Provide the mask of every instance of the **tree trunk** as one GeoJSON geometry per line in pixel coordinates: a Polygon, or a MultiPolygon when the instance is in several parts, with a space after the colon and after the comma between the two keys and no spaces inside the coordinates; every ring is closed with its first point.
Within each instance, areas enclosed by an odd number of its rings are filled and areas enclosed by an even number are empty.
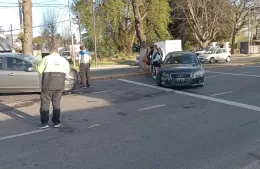
{"type": "Polygon", "coordinates": [[[135,23],[136,33],[138,38],[140,42],[140,54],[139,67],[143,69],[145,66],[143,62],[142,62],[144,55],[145,57],[147,46],[147,40],[145,35],[143,26],[142,21],[142,19],[139,9],[138,1],[137,3],[136,0],[132,0],[133,11],[134,13],[135,23]]]}
{"type": "Polygon", "coordinates": [[[23,49],[23,53],[25,54],[32,55],[32,0],[23,0],[23,8],[24,24],[24,32],[23,49]]]}
{"type": "Polygon", "coordinates": [[[235,50],[235,43],[236,35],[237,33],[235,29],[236,29],[234,26],[232,33],[231,46],[231,54],[232,54],[236,53],[234,52],[235,50]]]}

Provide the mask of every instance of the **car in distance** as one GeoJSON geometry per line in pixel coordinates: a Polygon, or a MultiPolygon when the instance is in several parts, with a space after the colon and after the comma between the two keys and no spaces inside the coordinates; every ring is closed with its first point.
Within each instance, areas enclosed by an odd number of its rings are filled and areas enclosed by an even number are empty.
{"type": "Polygon", "coordinates": [[[212,48],[212,49],[205,52],[205,53],[198,56],[199,59],[205,61],[203,62],[215,63],[213,62],[223,61],[230,62],[231,60],[231,55],[228,49],[224,48],[220,48],[216,49],[212,48]]]}
{"type": "MultiPolygon", "coordinates": [[[[33,56],[15,53],[1,53],[0,56],[0,93],[12,93],[35,92],[40,92],[41,90],[41,82],[42,76],[36,71],[36,67],[38,63],[39,63],[41,59],[33,56]]],[[[65,87],[64,91],[70,91],[76,88],[78,81],[77,71],[73,69],[72,68],[70,72],[66,77],[65,87]]]]}
{"type": "Polygon", "coordinates": [[[172,52],[168,54],[167,54],[162,64],[158,74],[156,78],[156,81],[158,86],[171,87],[182,87],[195,86],[202,87],[204,86],[204,82],[205,72],[200,62],[195,53],[189,52],[172,52]]]}
{"type": "Polygon", "coordinates": [[[61,56],[65,58],[67,61],[72,62],[72,58],[70,54],[70,51],[62,51],[61,54],[61,56]]]}

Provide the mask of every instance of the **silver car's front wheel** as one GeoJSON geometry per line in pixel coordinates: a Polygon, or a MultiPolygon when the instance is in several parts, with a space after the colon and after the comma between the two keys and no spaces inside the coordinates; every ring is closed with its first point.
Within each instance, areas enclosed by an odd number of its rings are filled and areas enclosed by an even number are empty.
{"type": "Polygon", "coordinates": [[[65,84],[65,89],[63,90],[67,91],[71,91],[75,89],[77,85],[78,80],[77,71],[72,69],[68,75],[67,73],[65,84]]]}

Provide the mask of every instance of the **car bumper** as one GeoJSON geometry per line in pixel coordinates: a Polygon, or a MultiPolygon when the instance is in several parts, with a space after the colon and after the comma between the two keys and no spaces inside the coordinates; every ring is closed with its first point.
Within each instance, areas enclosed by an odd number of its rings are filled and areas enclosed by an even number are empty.
{"type": "Polygon", "coordinates": [[[187,81],[182,83],[177,83],[173,80],[175,79],[169,79],[164,82],[162,82],[162,85],[166,87],[189,87],[196,86],[200,86],[204,84],[204,76],[200,76],[202,77],[191,78],[187,81]]]}

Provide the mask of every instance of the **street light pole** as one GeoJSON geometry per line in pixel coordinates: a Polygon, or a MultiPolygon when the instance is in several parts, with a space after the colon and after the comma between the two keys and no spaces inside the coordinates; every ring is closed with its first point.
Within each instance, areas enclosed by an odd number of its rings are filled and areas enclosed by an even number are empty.
{"type": "Polygon", "coordinates": [[[93,16],[93,24],[94,38],[94,42],[95,50],[94,48],[95,52],[94,50],[95,56],[95,66],[97,66],[97,45],[96,30],[96,18],[95,14],[96,16],[95,9],[96,0],[93,0],[92,3],[93,10],[92,8],[93,16]]]}
{"type": "Polygon", "coordinates": [[[74,69],[76,65],[75,64],[75,59],[74,44],[73,34],[72,27],[72,22],[71,15],[70,4],[70,0],[68,0],[69,15],[70,29],[71,33],[71,37],[72,51],[73,63],[74,69]]]}

